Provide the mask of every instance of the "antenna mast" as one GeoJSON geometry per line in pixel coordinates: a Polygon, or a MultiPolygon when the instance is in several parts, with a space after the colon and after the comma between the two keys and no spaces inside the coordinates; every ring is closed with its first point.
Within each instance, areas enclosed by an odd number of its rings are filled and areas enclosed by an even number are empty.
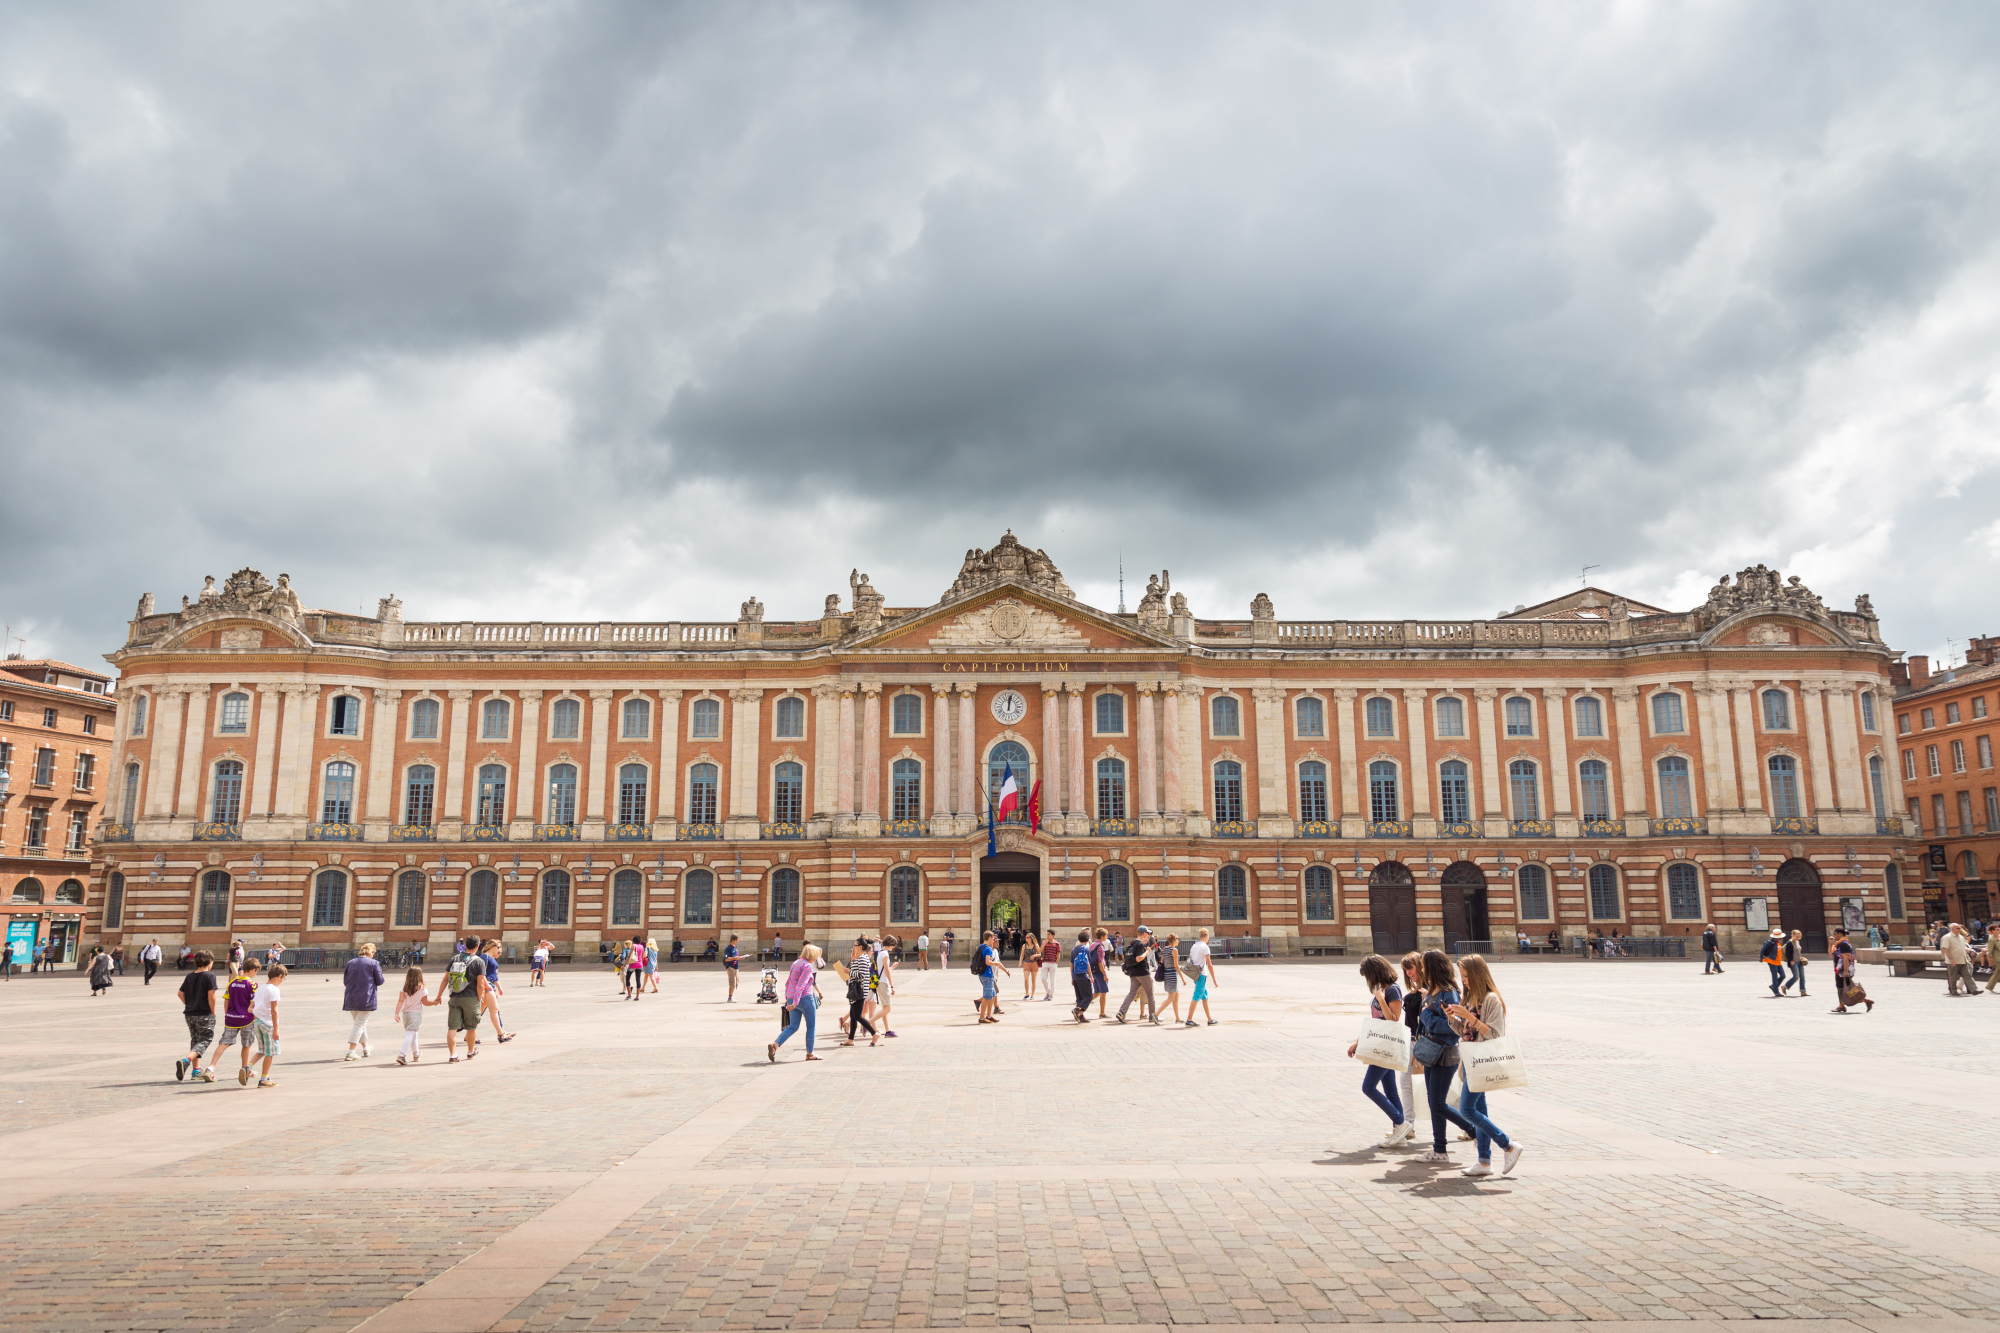
{"type": "Polygon", "coordinates": [[[1118,614],[1122,615],[1127,613],[1122,562],[1122,549],[1118,557],[1118,573],[1119,591],[1118,614]]]}
{"type": "Polygon", "coordinates": [[[1592,570],[1603,566],[1596,564],[1590,564],[1582,567],[1580,573],[1579,582],[1580,586],[1586,586],[1588,573],[1592,570]]]}

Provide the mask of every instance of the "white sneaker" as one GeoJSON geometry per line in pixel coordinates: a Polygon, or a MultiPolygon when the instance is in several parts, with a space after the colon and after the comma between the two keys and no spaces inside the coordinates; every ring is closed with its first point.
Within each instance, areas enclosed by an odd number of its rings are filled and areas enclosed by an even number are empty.
{"type": "Polygon", "coordinates": [[[1504,1150],[1504,1158],[1502,1174],[1511,1173],[1517,1164],[1525,1150],[1524,1145],[1516,1143],[1504,1150]]]}
{"type": "Polygon", "coordinates": [[[344,1062],[350,1062],[357,1061],[361,1058],[351,1050],[344,1055],[344,1062]]]}
{"type": "Polygon", "coordinates": [[[1398,1141],[1406,1141],[1414,1138],[1415,1130],[1415,1122],[1405,1122],[1397,1128],[1398,1141]]]}
{"type": "Polygon", "coordinates": [[[1429,1151],[1424,1154],[1420,1160],[1426,1163],[1434,1163],[1449,1164],[1452,1160],[1448,1152],[1429,1151]]]}
{"type": "Polygon", "coordinates": [[[1476,1162],[1461,1171],[1462,1176],[1474,1178],[1480,1178],[1489,1177],[1495,1174],[1494,1170],[1490,1163],[1484,1162],[1476,1162]]]}
{"type": "Polygon", "coordinates": [[[1393,1147],[1400,1143],[1404,1136],[1401,1126],[1396,1126],[1389,1131],[1386,1137],[1379,1142],[1378,1146],[1385,1148],[1393,1147]]]}

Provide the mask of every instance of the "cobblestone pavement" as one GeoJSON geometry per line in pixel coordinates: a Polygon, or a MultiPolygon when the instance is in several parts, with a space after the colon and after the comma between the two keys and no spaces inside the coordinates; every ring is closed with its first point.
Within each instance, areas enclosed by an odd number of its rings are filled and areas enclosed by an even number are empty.
{"type": "Polygon", "coordinates": [[[975,1026],[963,970],[903,974],[893,1041],[840,1049],[828,1032],[812,1065],[796,1037],[772,1066],[773,1006],[722,1003],[718,972],[685,967],[639,1004],[622,1002],[607,972],[557,972],[544,990],[510,977],[506,1009],[521,1038],[448,1065],[436,1021],[421,1066],[395,1067],[393,1025],[379,1021],[374,1058],[346,1064],[338,981],[310,972],[288,980],[277,1088],[176,1083],[178,973],[91,1000],[80,975],[21,977],[0,986],[0,1015],[14,1039],[0,1089],[0,1329],[566,1330],[1367,1323],[1675,1322],[1789,1318],[1805,1329],[1993,1327],[2000,1312],[2000,1156],[1990,1123],[2000,1084],[2000,998],[1948,999],[1938,981],[1867,976],[1876,1011],[1836,1017],[1825,998],[1770,1000],[1755,968],[1704,978],[1698,965],[1512,960],[1497,968],[1533,1086],[1492,1097],[1494,1117],[1529,1150],[1515,1175],[1476,1181],[1373,1144],[1387,1123],[1359,1093],[1361,1069],[1343,1057],[1365,999],[1352,964],[1236,965],[1222,975],[1215,1027],[1064,1023],[1067,1004],[1011,1001],[999,1026],[975,1026]]]}

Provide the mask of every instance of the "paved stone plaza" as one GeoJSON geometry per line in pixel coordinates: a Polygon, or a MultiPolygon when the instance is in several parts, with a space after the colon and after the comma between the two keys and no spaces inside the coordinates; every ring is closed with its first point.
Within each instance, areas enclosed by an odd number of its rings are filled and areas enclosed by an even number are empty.
{"type": "Polygon", "coordinates": [[[974,1027],[965,970],[902,973],[894,1042],[765,1063],[776,1007],[723,1003],[720,970],[682,966],[641,1004],[622,1003],[608,971],[560,971],[544,991],[510,968],[505,1012],[523,1036],[454,1067],[443,1062],[442,1010],[434,1010],[423,1065],[397,1068],[393,1025],[378,1019],[374,1059],[346,1065],[338,980],[311,972],[287,980],[280,1087],[175,1084],[170,1067],[184,1037],[171,970],[146,989],[134,973],[96,1001],[79,974],[16,978],[0,990],[11,1055],[0,1119],[0,1325],[50,1329],[474,1330],[1463,1321],[1795,1319],[1916,1328],[2000,1317],[2000,1152],[1989,1146],[2000,1079],[2000,995],[1949,1000],[1941,981],[1863,976],[1879,1003],[1873,1014],[1833,1017],[1822,985],[1810,999],[1770,1000],[1752,963],[1706,979],[1697,963],[1507,962],[1498,969],[1535,1086],[1493,1097],[1495,1118],[1529,1148],[1517,1175],[1476,1182],[1370,1145],[1386,1126],[1343,1053],[1363,1009],[1354,965],[1237,965],[1224,972],[1213,1029],[1065,1024],[1066,1003],[1011,1004],[998,1027],[974,1027]]]}

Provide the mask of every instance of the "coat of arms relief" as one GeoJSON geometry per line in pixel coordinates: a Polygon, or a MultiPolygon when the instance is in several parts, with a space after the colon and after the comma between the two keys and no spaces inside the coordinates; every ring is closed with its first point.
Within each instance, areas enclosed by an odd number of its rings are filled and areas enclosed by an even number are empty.
{"type": "Polygon", "coordinates": [[[1082,633],[1062,618],[1037,606],[1009,598],[965,612],[943,625],[930,641],[931,646],[1003,647],[1037,645],[1083,645],[1086,641],[1082,633]]]}

